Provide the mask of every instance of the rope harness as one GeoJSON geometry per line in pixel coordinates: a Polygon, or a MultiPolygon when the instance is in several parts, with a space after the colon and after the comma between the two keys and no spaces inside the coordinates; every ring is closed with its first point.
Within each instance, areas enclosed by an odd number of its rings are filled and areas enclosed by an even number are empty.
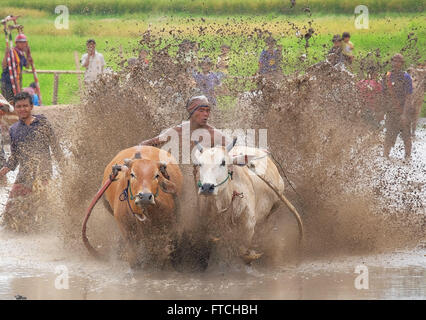
{"type": "Polygon", "coordinates": [[[90,205],[86,213],[82,228],[82,238],[83,242],[87,249],[93,256],[97,258],[101,258],[101,257],[97,251],[92,247],[88,240],[86,233],[86,229],[88,220],[94,207],[103,194],[113,181],[116,181],[115,177],[116,178],[118,174],[122,169],[120,165],[114,165],[112,168],[112,172],[109,177],[109,178],[97,193],[90,204],[90,205]]]}
{"type": "MultiPolygon", "coordinates": [[[[144,222],[148,218],[145,212],[142,213],[144,217],[141,219],[138,218],[137,213],[135,213],[131,207],[129,199],[133,201],[134,200],[137,198],[133,195],[131,188],[130,180],[128,180],[127,185],[127,186],[122,192],[119,197],[119,200],[122,201],[127,201],[128,206],[128,210],[129,208],[131,214],[140,221],[144,222]],[[130,198],[129,196],[130,194],[130,198]]],[[[158,186],[156,193],[153,195],[155,199],[158,196],[159,192],[159,188],[158,186]]]]}
{"type": "MultiPolygon", "coordinates": [[[[230,177],[232,181],[233,171],[228,171],[228,174],[226,178],[220,183],[216,185],[214,185],[214,189],[215,188],[222,185],[223,184],[224,184],[230,177]]],[[[202,184],[200,180],[198,180],[197,186],[200,187],[202,187],[202,184]]]]}

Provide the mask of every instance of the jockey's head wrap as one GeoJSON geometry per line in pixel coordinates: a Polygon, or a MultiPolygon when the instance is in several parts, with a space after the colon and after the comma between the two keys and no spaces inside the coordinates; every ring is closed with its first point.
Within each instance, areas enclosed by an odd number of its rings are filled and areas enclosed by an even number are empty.
{"type": "Polygon", "coordinates": [[[187,103],[186,106],[187,112],[188,110],[189,115],[188,120],[193,114],[193,113],[201,107],[210,107],[210,104],[206,96],[202,95],[198,96],[195,96],[190,98],[187,103]]]}

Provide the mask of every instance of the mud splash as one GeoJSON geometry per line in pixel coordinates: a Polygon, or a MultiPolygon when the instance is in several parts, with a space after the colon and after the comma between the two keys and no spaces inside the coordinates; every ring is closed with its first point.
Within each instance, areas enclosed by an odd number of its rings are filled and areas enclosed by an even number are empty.
{"type": "MultiPolygon", "coordinates": [[[[419,132],[419,143],[414,142],[413,161],[411,165],[385,160],[381,157],[383,134],[364,121],[361,104],[354,86],[356,80],[351,73],[322,61],[309,67],[302,60],[297,72],[273,79],[256,81],[253,77],[228,79],[228,91],[222,95],[233,101],[213,110],[212,124],[222,129],[255,128],[268,130],[268,146],[283,167],[286,175],[286,194],[303,215],[307,236],[300,267],[287,272],[295,252],[294,247],[280,248],[282,257],[257,263],[255,268],[268,268],[258,278],[249,274],[241,279],[232,274],[233,283],[227,284],[230,278],[144,271],[143,275],[130,276],[122,286],[128,266],[123,262],[121,237],[115,222],[102,205],[98,205],[88,226],[90,240],[111,258],[107,264],[98,263],[89,258],[81,242],[80,233],[84,212],[100,185],[105,166],[118,151],[136,144],[159,133],[163,129],[186,120],[185,101],[198,91],[192,87],[186,64],[175,59],[176,46],[162,44],[158,38],[146,32],[140,45],[151,50],[151,63],[148,69],[140,62],[114,73],[104,75],[96,86],[89,89],[82,104],[74,106],[65,123],[60,119],[51,119],[62,138],[62,145],[70,155],[53,185],[48,187],[45,214],[48,218],[42,230],[54,230],[52,237],[23,238],[28,246],[33,239],[42,243],[34,248],[46,253],[41,270],[50,270],[62,262],[48,260],[53,256],[71,267],[74,276],[75,291],[65,294],[64,298],[207,298],[211,297],[234,298],[338,298],[342,289],[348,297],[370,298],[407,296],[420,298],[425,296],[421,280],[414,282],[398,295],[389,287],[386,266],[377,265],[377,291],[363,295],[353,291],[353,266],[348,267],[344,262],[348,255],[374,254],[399,248],[412,248],[420,241],[426,239],[425,131],[419,132]],[[328,258],[341,260],[336,264],[337,273],[331,274],[323,264],[318,272],[308,266],[310,262],[328,258]],[[343,287],[330,285],[329,296],[321,296],[318,287],[331,282],[344,282],[343,287]],[[289,290],[284,290],[278,283],[291,283],[289,290]],[[48,239],[54,239],[55,249],[48,245],[48,239]],[[124,288],[132,288],[127,296],[123,296],[124,288]],[[304,281],[317,275],[318,281],[304,281]],[[276,264],[285,269],[274,272],[276,264]],[[106,269],[105,276],[100,276],[98,271],[106,269]],[[139,291],[151,293],[140,296],[139,291]]],[[[30,277],[33,285],[43,289],[43,283],[52,283],[51,270],[40,279],[37,273],[27,272],[30,257],[20,274],[19,262],[12,259],[1,268],[12,275],[5,280],[7,289],[1,293],[5,298],[12,291],[33,297],[57,298],[59,293],[32,295],[20,277],[30,277]]],[[[256,50],[269,34],[266,30],[254,30],[241,50],[256,50]]],[[[420,267],[410,268],[394,267],[393,276],[418,277],[425,270],[420,267]]],[[[288,227],[277,235],[271,233],[271,242],[285,234],[290,244],[297,235],[293,231],[296,223],[287,219],[288,227]]],[[[401,148],[399,144],[392,157],[401,158],[401,148]]],[[[17,253],[3,252],[2,256],[13,256],[17,253]]],[[[420,252],[415,261],[419,261],[424,253],[420,252]]],[[[278,249],[271,244],[271,251],[278,249]]],[[[363,257],[353,263],[359,264],[363,257]]]]}
{"type": "MultiPolygon", "coordinates": [[[[362,107],[355,85],[356,77],[347,70],[334,67],[325,61],[310,66],[301,63],[298,72],[255,84],[253,79],[231,79],[227,94],[235,99],[235,105],[214,109],[211,122],[219,128],[229,129],[248,128],[266,128],[268,132],[268,146],[283,166],[288,179],[287,194],[302,213],[306,224],[308,237],[304,250],[304,254],[318,256],[334,254],[373,252],[402,247],[415,243],[426,236],[425,225],[424,178],[417,176],[417,181],[410,186],[406,181],[410,173],[403,169],[391,169],[392,165],[379,157],[384,135],[364,121],[362,107]],[[418,192],[406,192],[410,188],[417,188],[418,192]]],[[[134,145],[185,119],[184,103],[196,90],[191,86],[188,66],[173,56],[180,48],[162,44],[158,38],[148,32],[142,37],[141,44],[152,51],[149,69],[139,62],[116,73],[103,76],[97,85],[88,90],[84,103],[75,107],[72,123],[78,125],[79,131],[65,129],[71,150],[72,160],[62,183],[64,211],[67,219],[62,222],[67,244],[71,239],[78,246],[82,214],[90,199],[99,186],[105,164],[120,150],[134,145]]],[[[99,205],[89,226],[96,243],[101,243],[106,247],[117,247],[119,237],[111,220],[99,205]]],[[[258,47],[269,33],[264,30],[254,30],[252,40],[258,47]]],[[[415,163],[415,173],[421,175],[423,164],[415,163]]]]}

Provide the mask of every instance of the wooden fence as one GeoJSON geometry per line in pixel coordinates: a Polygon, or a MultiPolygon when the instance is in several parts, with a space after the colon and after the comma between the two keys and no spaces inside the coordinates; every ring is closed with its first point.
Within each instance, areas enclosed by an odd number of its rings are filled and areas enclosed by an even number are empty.
{"type": "MultiPolygon", "coordinates": [[[[37,74],[54,74],[53,90],[52,105],[56,105],[58,100],[58,96],[59,76],[62,74],[75,74],[78,76],[80,89],[81,91],[81,85],[80,74],[84,74],[84,71],[72,70],[37,70],[37,74]]],[[[27,73],[32,73],[32,71],[25,70],[22,72],[27,73]]]]}
{"type": "MultiPolygon", "coordinates": [[[[82,89],[82,84],[80,75],[85,73],[84,72],[80,70],[79,55],[75,50],[74,55],[75,62],[76,68],[76,70],[36,70],[37,74],[54,74],[53,90],[52,105],[56,105],[58,100],[58,94],[59,78],[60,74],[76,74],[78,79],[80,93],[82,89]]],[[[32,71],[27,70],[23,70],[23,73],[32,73],[32,71]]]]}

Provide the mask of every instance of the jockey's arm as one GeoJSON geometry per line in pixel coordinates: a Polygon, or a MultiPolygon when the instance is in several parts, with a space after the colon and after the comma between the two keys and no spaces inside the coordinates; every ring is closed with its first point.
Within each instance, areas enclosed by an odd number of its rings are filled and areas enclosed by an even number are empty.
{"type": "Polygon", "coordinates": [[[151,146],[155,147],[160,148],[169,141],[170,141],[171,137],[170,132],[173,130],[177,131],[176,130],[176,128],[170,128],[163,132],[159,135],[151,139],[146,140],[142,141],[139,145],[146,146],[151,146]]]}
{"type": "Polygon", "coordinates": [[[165,142],[161,141],[160,140],[159,136],[157,136],[151,139],[145,140],[140,143],[139,144],[139,145],[144,146],[150,146],[159,147],[160,144],[165,142]]]}

